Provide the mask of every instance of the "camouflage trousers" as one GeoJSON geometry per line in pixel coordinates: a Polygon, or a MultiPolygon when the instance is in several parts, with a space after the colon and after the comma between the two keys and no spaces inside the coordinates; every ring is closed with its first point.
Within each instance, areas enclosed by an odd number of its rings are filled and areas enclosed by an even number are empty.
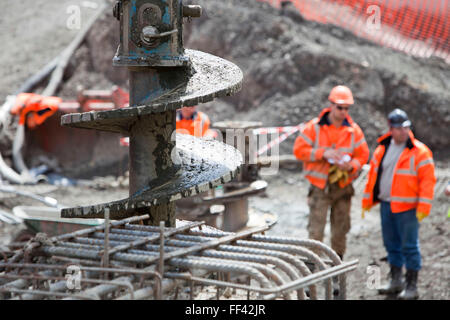
{"type": "Polygon", "coordinates": [[[341,189],[336,183],[329,185],[328,183],[324,190],[312,185],[310,187],[308,197],[308,203],[310,211],[308,226],[309,238],[323,242],[324,234],[324,230],[327,222],[328,208],[331,207],[330,219],[331,241],[331,247],[339,255],[343,258],[346,248],[346,236],[351,226],[350,219],[351,199],[354,194],[354,190],[351,184],[341,189]]]}

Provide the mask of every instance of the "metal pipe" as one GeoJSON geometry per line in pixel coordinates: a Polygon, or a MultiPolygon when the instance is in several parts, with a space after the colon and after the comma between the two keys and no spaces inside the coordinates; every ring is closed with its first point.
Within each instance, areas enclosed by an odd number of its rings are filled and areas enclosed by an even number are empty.
{"type": "MultiPolygon", "coordinates": [[[[185,246],[189,243],[185,241],[194,242],[206,242],[211,240],[211,238],[210,237],[202,236],[186,235],[182,234],[184,235],[176,235],[175,238],[180,240],[171,240],[170,244],[172,244],[178,246],[185,246]],[[187,243],[183,244],[183,241],[187,243]]],[[[208,233],[209,235],[213,235],[213,239],[221,236],[221,234],[220,233],[216,233],[212,234],[208,233]]],[[[324,263],[328,264],[332,264],[332,260],[322,259],[324,263]]],[[[298,258],[307,260],[306,259],[302,257],[298,258]]],[[[194,232],[197,234],[201,234],[202,233],[194,232]]],[[[251,240],[246,240],[249,241],[251,240]]]]}
{"type": "MultiPolygon", "coordinates": [[[[243,253],[236,253],[223,251],[213,250],[206,250],[202,252],[203,256],[217,257],[218,258],[236,260],[257,262],[265,264],[273,264],[279,268],[292,280],[298,279],[300,275],[295,268],[281,259],[273,257],[266,255],[243,253]]],[[[298,299],[305,299],[303,290],[300,291],[302,292],[298,292],[298,299]]]]}
{"type": "Polygon", "coordinates": [[[358,264],[358,260],[354,260],[349,262],[343,263],[340,265],[336,266],[314,273],[309,276],[303,278],[288,284],[278,289],[281,290],[288,290],[306,286],[312,283],[323,281],[325,279],[356,269],[356,265],[358,264]]]}
{"type": "MultiPolygon", "coordinates": [[[[265,265],[260,263],[239,261],[233,261],[233,264],[237,265],[241,265],[251,267],[253,267],[257,269],[261,272],[267,277],[273,280],[277,285],[281,285],[285,283],[283,279],[278,273],[277,271],[270,268],[265,265]]],[[[201,256],[187,256],[186,259],[193,259],[199,262],[211,263],[224,264],[229,264],[231,261],[221,258],[212,258],[201,256]]],[[[131,253],[146,255],[153,255],[157,252],[151,252],[140,250],[130,250],[130,254],[131,253]]],[[[223,271],[221,270],[215,270],[218,271],[223,271]]]]}
{"type": "Polygon", "coordinates": [[[158,269],[161,275],[165,274],[164,273],[164,225],[165,225],[164,221],[161,221],[160,224],[160,245],[159,256],[158,269]]]}
{"type": "MultiPolygon", "coordinates": [[[[21,196],[28,197],[35,200],[39,201],[50,207],[57,208],[61,208],[61,207],[56,199],[46,196],[45,197],[34,194],[34,193],[21,190],[18,190],[10,186],[8,186],[0,185],[0,192],[13,193],[21,196]]],[[[19,218],[13,215],[12,215],[19,223],[22,222],[19,218]]]]}
{"type": "MultiPolygon", "coordinates": [[[[55,246],[53,247],[45,247],[41,248],[42,252],[47,255],[53,256],[54,255],[59,255],[68,257],[81,258],[86,258],[96,260],[100,260],[101,256],[100,251],[96,250],[77,249],[57,247],[55,246]]],[[[140,263],[149,264],[153,263],[155,259],[146,256],[124,253],[116,253],[112,255],[112,260],[127,262],[136,263],[140,263]]]]}
{"type": "MultiPolygon", "coordinates": [[[[191,241],[207,242],[209,239],[205,237],[192,236],[186,235],[177,235],[176,238],[181,239],[187,239],[191,241]]],[[[170,240],[167,242],[172,245],[176,245],[185,246],[190,245],[188,241],[182,240],[170,240]]],[[[307,275],[311,273],[304,263],[301,262],[302,265],[298,267],[303,271],[303,275],[307,275]]],[[[271,245],[262,243],[259,247],[263,247],[264,249],[271,248],[275,250],[279,250],[280,247],[273,246],[269,247],[271,245]]],[[[217,236],[223,235],[219,232],[215,233],[199,232],[194,232],[197,234],[205,234],[217,236]]],[[[312,296],[316,296],[316,292],[315,288],[311,288],[312,296]]],[[[328,289],[330,293],[331,291],[330,284],[328,284],[328,289]]],[[[229,246],[229,248],[238,248],[238,246],[229,246]]],[[[242,240],[238,240],[236,244],[240,244],[242,240]]],[[[316,255],[315,259],[321,260],[316,255]]],[[[322,268],[325,268],[326,266],[322,264],[322,268]]],[[[311,253],[308,249],[308,254],[311,253]]],[[[252,243],[250,240],[248,243],[252,243]]],[[[221,248],[221,246],[217,248],[221,248]]],[[[302,249],[305,250],[307,249],[302,249]]]]}
{"type": "MultiPolygon", "coordinates": [[[[127,287],[130,292],[131,297],[134,292],[133,284],[132,286],[131,282],[133,277],[120,277],[112,281],[98,280],[94,280],[88,279],[90,280],[81,279],[80,281],[95,283],[101,283],[100,285],[87,289],[79,293],[83,296],[92,297],[98,297],[99,300],[103,296],[113,292],[117,289],[118,286],[122,286],[127,287]]],[[[63,300],[71,300],[75,299],[75,297],[68,297],[63,300]]]]}
{"type": "MultiPolygon", "coordinates": [[[[4,284],[5,285],[0,286],[0,290],[1,289],[6,287],[19,289],[24,288],[29,285],[29,283],[28,281],[23,279],[20,279],[18,280],[4,284]]],[[[53,270],[47,270],[42,273],[43,276],[51,276],[55,274],[55,271],[53,270]]]]}
{"type": "MultiPolygon", "coordinates": [[[[327,265],[323,262],[317,254],[307,249],[303,248],[299,246],[278,244],[261,242],[240,240],[236,242],[239,245],[258,248],[278,250],[297,254],[302,255],[306,257],[319,267],[320,270],[325,270],[327,265]]],[[[327,279],[325,288],[326,290],[326,298],[331,300],[332,294],[332,284],[331,279],[327,279]]]]}
{"type": "MultiPolygon", "coordinates": [[[[49,240],[54,241],[61,241],[80,236],[88,235],[88,234],[103,230],[106,226],[105,223],[101,224],[101,225],[76,231],[74,232],[61,235],[53,237],[49,240]]],[[[149,215],[142,215],[111,222],[111,227],[115,227],[143,220],[149,219],[149,215]]]]}
{"type": "Polygon", "coordinates": [[[23,223],[23,219],[20,218],[3,210],[0,209],[0,221],[2,221],[8,224],[12,224],[14,225],[23,223]]]}
{"type": "MultiPolygon", "coordinates": [[[[110,267],[109,266],[109,241],[110,221],[110,215],[109,208],[105,208],[105,225],[104,240],[104,244],[103,257],[102,266],[106,268],[110,267]]],[[[106,274],[105,277],[107,276],[106,274]]]]}
{"type": "MultiPolygon", "coordinates": [[[[302,273],[304,275],[312,274],[303,262],[291,257],[290,261],[291,260],[302,273]]],[[[188,247],[193,245],[193,241],[173,240],[167,240],[166,243],[171,245],[176,246],[188,247]]],[[[195,240],[205,242],[209,241],[209,239],[200,237],[183,235],[178,235],[175,237],[184,239],[195,240]]],[[[244,250],[258,250],[249,248],[232,246],[227,246],[229,250],[236,251],[239,247],[241,251],[244,250]]],[[[310,289],[311,294],[311,298],[314,299],[317,297],[315,286],[310,289]]],[[[287,253],[279,252],[271,250],[271,253],[281,255],[283,254],[289,256],[287,253]]],[[[224,245],[222,245],[217,248],[221,250],[224,245]]],[[[150,246],[146,246],[146,248],[150,248],[150,246]]],[[[145,231],[143,234],[147,234],[145,231]]],[[[148,229],[150,228],[145,228],[148,229]]]]}
{"type": "MultiPolygon", "coordinates": [[[[233,261],[232,263],[236,265],[241,265],[247,267],[252,267],[261,272],[267,279],[271,279],[278,285],[282,285],[286,283],[282,278],[280,274],[275,270],[265,265],[259,263],[239,261],[233,261]]],[[[199,262],[211,263],[224,264],[229,264],[230,262],[229,260],[214,258],[203,257],[193,256],[187,256],[186,259],[193,259],[199,262]]],[[[224,270],[216,270],[218,271],[225,272],[224,270]]],[[[229,272],[230,270],[226,271],[229,272]]]]}
{"type": "MultiPolygon", "coordinates": [[[[67,280],[62,280],[64,281],[59,281],[54,283],[50,283],[48,292],[61,292],[67,289],[67,280]]],[[[19,297],[14,297],[9,300],[42,300],[44,296],[45,295],[40,295],[34,292],[32,293],[23,294],[23,295],[19,297]]]]}
{"type": "Polygon", "coordinates": [[[259,292],[262,290],[259,288],[248,285],[239,284],[210,279],[202,278],[197,276],[193,276],[189,273],[180,273],[168,272],[164,274],[168,278],[178,279],[182,279],[191,282],[196,282],[202,284],[233,288],[248,291],[254,291],[259,292]]]}
{"type": "MultiPolygon", "coordinates": [[[[128,244],[117,246],[110,250],[110,254],[113,254],[117,252],[126,250],[130,248],[134,247],[153,241],[160,239],[160,235],[159,234],[155,234],[155,235],[148,237],[135,237],[134,236],[135,240],[128,244]]],[[[160,231],[163,232],[164,236],[170,236],[176,233],[185,231],[192,227],[201,225],[205,222],[195,222],[191,224],[189,224],[180,228],[176,228],[166,232],[160,231]]],[[[112,231],[115,233],[115,230],[112,231]]]]}
{"type": "MultiPolygon", "coordinates": [[[[61,246],[65,246],[66,244],[69,246],[83,245],[90,246],[93,248],[100,250],[102,248],[100,247],[104,245],[104,240],[102,239],[98,239],[83,237],[78,238],[74,239],[74,242],[64,242],[60,243],[61,246]]],[[[121,245],[128,242],[114,240],[110,240],[110,245],[114,247],[114,246],[121,245]]]]}
{"type": "MultiPolygon", "coordinates": [[[[289,237],[270,236],[260,235],[253,235],[252,238],[257,241],[264,241],[281,243],[298,245],[308,247],[316,250],[320,250],[330,258],[334,265],[338,265],[342,263],[342,262],[338,255],[330,248],[323,243],[319,241],[311,239],[300,239],[289,237]]],[[[346,277],[344,273],[339,277],[339,286],[340,284],[339,297],[341,299],[346,299],[346,277]]]]}
{"type": "MultiPolygon", "coordinates": [[[[271,256],[281,259],[288,262],[288,263],[296,268],[302,276],[306,276],[311,274],[311,272],[304,262],[298,259],[294,256],[288,253],[272,250],[259,249],[246,247],[226,245],[221,245],[216,249],[230,252],[234,252],[252,254],[260,254],[264,255],[271,256]]],[[[309,287],[310,291],[310,299],[317,299],[317,291],[315,285],[312,285],[309,287]]],[[[297,296],[302,296],[303,289],[301,289],[297,296]]]]}
{"type": "MultiPolygon", "coordinates": [[[[139,241],[145,238],[143,238],[143,237],[118,234],[113,229],[109,236],[112,240],[118,241],[124,243],[119,246],[129,245],[130,248],[136,246],[134,245],[130,245],[131,243],[135,241],[139,241]]],[[[104,234],[100,232],[96,232],[92,234],[92,237],[98,239],[104,239],[104,234]]],[[[150,239],[145,239],[148,240],[143,242],[155,241],[159,239],[159,236],[155,236],[150,239]]]]}
{"type": "MultiPolygon", "coordinates": [[[[127,288],[133,292],[133,288],[130,282],[123,281],[126,278],[119,278],[112,281],[99,280],[95,279],[80,279],[80,282],[89,283],[101,284],[101,286],[94,287],[89,289],[85,291],[85,294],[81,293],[79,297],[87,297],[92,296],[92,298],[96,299],[101,296],[101,294],[108,293],[106,288],[113,291],[117,289],[117,286],[123,286],[127,288]],[[111,287],[105,287],[112,284],[116,286],[115,289],[111,287]]],[[[47,277],[43,278],[38,275],[13,275],[9,274],[3,276],[7,278],[14,279],[20,278],[20,279],[48,281],[49,280],[61,280],[66,278],[60,276],[56,277],[47,277]]],[[[66,285],[67,281],[61,281],[66,285]]],[[[63,290],[68,288],[66,286],[63,290]]],[[[60,285],[57,287],[61,287],[60,285]]]]}
{"type": "MultiPolygon", "coordinates": [[[[215,250],[206,250],[202,252],[202,257],[209,257],[216,258],[224,260],[235,260],[240,262],[247,261],[255,263],[254,266],[258,268],[261,264],[265,267],[260,271],[265,272],[266,268],[269,270],[276,271],[265,266],[268,264],[273,264],[286,274],[286,275],[290,280],[294,280],[300,278],[295,269],[288,264],[280,259],[265,256],[245,254],[234,253],[226,252],[222,252],[215,250]]],[[[285,283],[282,277],[276,272],[273,276],[275,281],[278,285],[285,283]]]]}
{"type": "Polygon", "coordinates": [[[80,299],[98,300],[98,298],[93,296],[87,296],[76,294],[65,293],[59,292],[51,292],[39,290],[26,290],[11,288],[0,288],[0,292],[17,293],[28,294],[32,294],[44,296],[49,296],[70,297],[76,297],[80,299]]]}
{"type": "MultiPolygon", "coordinates": [[[[155,233],[159,231],[158,228],[160,228],[156,226],[144,225],[130,224],[123,227],[125,228],[120,230],[128,230],[141,231],[146,232],[155,233]]],[[[175,227],[166,227],[166,229],[170,230],[174,228],[175,227]]]]}
{"type": "MultiPolygon", "coordinates": [[[[155,297],[154,291],[156,291],[151,287],[144,287],[146,288],[139,289],[133,292],[134,298],[134,300],[146,300],[152,297],[155,297]]],[[[159,290],[163,292],[168,292],[173,289],[176,285],[176,281],[174,280],[167,279],[163,279],[161,288],[159,290]]],[[[124,295],[119,297],[114,300],[128,300],[132,299],[130,294],[126,294],[124,295]]],[[[161,300],[161,297],[156,299],[161,300]]]]}
{"type": "MultiPolygon", "coordinates": [[[[270,263],[274,264],[278,266],[283,270],[294,280],[298,278],[298,274],[293,268],[283,261],[277,258],[267,257],[261,256],[236,254],[216,251],[215,253],[211,254],[211,256],[217,256],[220,258],[230,258],[234,260],[240,259],[250,261],[255,261],[261,263],[270,263]]],[[[146,245],[146,249],[154,250],[155,252],[150,252],[142,250],[130,250],[129,253],[141,255],[156,255],[156,252],[161,248],[156,245],[146,245]]],[[[265,268],[264,271],[271,276],[280,284],[281,277],[277,274],[273,274],[269,268],[268,272],[265,268]]],[[[203,251],[202,255],[206,255],[210,256],[209,252],[213,252],[216,250],[207,250],[203,251]]],[[[173,247],[165,247],[168,251],[172,251],[177,249],[173,247]]],[[[228,263],[225,260],[224,263],[228,263]]],[[[298,297],[302,297],[301,295],[298,297]]]]}
{"type": "MultiPolygon", "coordinates": [[[[113,230],[113,232],[118,234],[143,237],[148,237],[153,236],[157,234],[159,234],[159,232],[150,232],[137,230],[123,229],[117,229],[113,230]]],[[[171,229],[173,229],[172,227],[171,229]]]]}
{"type": "Polygon", "coordinates": [[[320,282],[327,278],[329,278],[347,272],[354,270],[359,260],[354,260],[352,261],[343,263],[343,264],[326,269],[290,283],[288,283],[280,287],[273,288],[248,286],[237,284],[202,278],[191,276],[184,274],[166,273],[165,276],[169,278],[188,279],[201,283],[229,287],[258,292],[262,294],[266,294],[268,296],[263,296],[264,299],[274,299],[280,292],[284,291],[295,290],[299,288],[308,286],[314,283],[320,282]]]}
{"type": "MultiPolygon", "coordinates": [[[[142,276],[146,277],[151,276],[156,279],[157,283],[160,288],[162,285],[162,277],[159,273],[149,269],[148,267],[143,270],[135,269],[124,269],[110,268],[96,267],[78,266],[82,272],[83,271],[97,272],[110,273],[129,274],[133,277],[142,276]]],[[[51,268],[53,273],[56,270],[67,270],[67,265],[59,265],[37,264],[30,264],[10,263],[5,263],[0,265],[11,268],[18,268],[47,269],[51,268]]],[[[0,277],[22,277],[22,279],[56,280],[64,279],[66,278],[44,275],[44,273],[40,273],[40,274],[28,276],[18,275],[0,274],[0,277]]],[[[115,279],[114,281],[97,280],[93,279],[80,279],[80,281],[85,282],[107,284],[113,284],[119,279],[115,279]]],[[[134,278],[130,278],[130,282],[131,280],[134,278]]],[[[63,288],[67,290],[67,287],[63,288]]],[[[130,285],[125,285],[128,287],[130,285]]],[[[66,284],[66,281],[63,282],[66,284]]]]}
{"type": "MultiPolygon", "coordinates": [[[[311,248],[327,252],[330,257],[337,256],[332,250],[320,243],[289,238],[261,236],[255,233],[266,231],[265,227],[252,229],[237,233],[230,233],[215,231],[196,231],[190,230],[203,224],[203,222],[176,228],[165,228],[163,224],[159,229],[146,228],[138,230],[130,225],[125,225],[125,230],[112,228],[108,234],[108,225],[107,220],[104,225],[91,228],[84,235],[91,233],[94,238],[79,237],[71,233],[74,242],[62,241],[72,237],[52,237],[57,246],[48,246],[40,244],[40,249],[44,254],[69,256],[98,260],[106,253],[102,249],[108,241],[112,247],[108,254],[112,261],[118,261],[150,264],[158,262],[158,270],[162,273],[164,268],[159,264],[166,259],[170,265],[174,263],[183,264],[200,264],[206,271],[221,272],[231,272],[223,269],[219,265],[229,264],[231,260],[240,260],[233,262],[234,268],[239,266],[249,268],[258,272],[263,275],[265,280],[272,279],[280,290],[271,292],[269,297],[289,294],[289,290],[283,290],[287,285],[297,284],[299,274],[310,276],[309,270],[300,259],[306,257],[307,261],[313,261],[322,271],[327,270],[324,262],[313,252],[301,246],[302,244],[311,248]],[[277,270],[281,270],[293,281],[285,282],[277,270]],[[148,243],[160,239],[159,246],[148,243]],[[266,265],[271,264],[276,265],[275,271],[266,265]],[[291,256],[289,252],[301,256],[299,257],[291,256]],[[173,239],[166,239],[165,236],[173,236],[173,239]],[[179,234],[188,231],[190,235],[179,234]],[[105,228],[105,233],[97,232],[105,228]],[[250,238],[253,240],[239,240],[250,238]],[[141,251],[138,247],[145,248],[141,251]],[[194,254],[197,256],[185,256],[194,254]]],[[[326,298],[331,300],[331,279],[324,278],[311,283],[310,286],[319,281],[326,281],[326,298]]],[[[130,298],[135,291],[131,286],[132,276],[126,285],[129,289],[130,298]]],[[[304,298],[301,285],[297,289],[298,298],[304,298]]],[[[222,284],[231,283],[218,279],[222,284]]],[[[102,293],[102,286],[97,286],[102,293]]],[[[115,223],[116,226],[123,225],[115,223]]],[[[148,292],[144,290],[140,293],[148,292]]]]}
{"type": "Polygon", "coordinates": [[[229,243],[233,241],[237,241],[239,239],[245,238],[249,236],[255,232],[259,232],[267,230],[267,226],[260,227],[254,228],[240,232],[235,234],[231,234],[220,238],[216,240],[212,240],[206,243],[201,244],[190,247],[184,250],[179,250],[179,252],[172,252],[167,255],[166,259],[169,259],[185,253],[183,252],[191,253],[202,250],[215,247],[222,244],[229,243]]]}
{"type": "Polygon", "coordinates": [[[222,264],[224,263],[217,263],[210,261],[198,261],[192,258],[174,258],[167,261],[170,265],[178,267],[191,268],[195,268],[204,269],[210,271],[236,272],[246,274],[258,282],[262,288],[268,288],[271,286],[269,281],[261,272],[256,269],[252,267],[245,266],[232,263],[222,264]]]}
{"type": "MultiPolygon", "coordinates": [[[[215,247],[221,244],[228,243],[239,239],[248,237],[255,232],[260,232],[265,230],[268,228],[265,226],[244,231],[239,233],[233,234],[228,235],[218,239],[214,239],[206,243],[200,244],[176,251],[173,251],[167,254],[165,258],[167,260],[175,257],[192,253],[210,248],[215,247]]],[[[127,239],[132,240],[138,240],[140,241],[133,242],[139,244],[143,244],[146,242],[145,238],[140,240],[139,237],[112,234],[111,238],[119,240],[123,240],[127,239]]],[[[152,262],[157,260],[157,257],[152,260],[147,260],[147,263],[152,262]]],[[[172,230],[167,233],[176,233],[178,230],[172,230]]],[[[94,233],[94,237],[100,237],[99,233],[94,233]]],[[[154,240],[153,236],[148,238],[153,240],[154,240]]]]}
{"type": "MultiPolygon", "coordinates": [[[[63,247],[65,247],[75,249],[97,250],[100,251],[104,248],[104,240],[101,240],[101,244],[97,245],[81,243],[67,242],[62,242],[58,243],[58,246],[63,247]]],[[[96,240],[98,239],[94,239],[92,240],[96,240]]]]}

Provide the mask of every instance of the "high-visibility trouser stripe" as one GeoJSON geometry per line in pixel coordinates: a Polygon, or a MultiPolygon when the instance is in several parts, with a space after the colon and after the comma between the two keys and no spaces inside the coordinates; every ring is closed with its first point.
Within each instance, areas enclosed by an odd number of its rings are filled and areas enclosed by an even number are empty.
{"type": "Polygon", "coordinates": [[[305,175],[306,175],[317,178],[324,179],[328,179],[328,175],[326,174],[321,173],[316,171],[305,171],[305,175]]]}
{"type": "Polygon", "coordinates": [[[428,164],[434,164],[434,163],[433,159],[428,159],[424,160],[420,162],[419,163],[416,167],[416,171],[417,170],[421,167],[428,164]]]}
{"type": "Polygon", "coordinates": [[[391,201],[409,203],[414,203],[421,202],[425,203],[432,204],[432,200],[427,198],[408,197],[391,197],[391,201]]]}

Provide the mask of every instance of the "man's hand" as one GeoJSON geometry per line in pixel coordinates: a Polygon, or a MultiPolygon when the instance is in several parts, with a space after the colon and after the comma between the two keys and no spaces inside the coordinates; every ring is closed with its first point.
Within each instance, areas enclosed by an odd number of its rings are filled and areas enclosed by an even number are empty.
{"type": "Polygon", "coordinates": [[[361,217],[363,220],[365,217],[365,213],[367,213],[371,210],[363,208],[362,210],[361,217]]]}
{"type": "Polygon", "coordinates": [[[335,164],[336,163],[341,159],[341,152],[333,149],[328,149],[324,151],[323,157],[327,160],[333,160],[335,164]]]}
{"type": "Polygon", "coordinates": [[[352,171],[353,169],[353,167],[350,162],[338,163],[340,162],[336,163],[337,167],[342,170],[345,171],[352,171]]]}

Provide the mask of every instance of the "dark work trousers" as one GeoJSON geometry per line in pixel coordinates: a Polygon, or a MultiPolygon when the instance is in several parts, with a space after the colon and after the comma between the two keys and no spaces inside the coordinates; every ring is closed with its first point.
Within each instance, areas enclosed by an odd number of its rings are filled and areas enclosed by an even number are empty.
{"type": "Polygon", "coordinates": [[[388,254],[388,260],[390,264],[401,268],[404,264],[407,270],[419,271],[421,268],[421,258],[419,242],[419,223],[416,216],[416,209],[409,210],[404,212],[396,213],[392,213],[390,203],[382,201],[380,206],[382,233],[384,245],[388,254]]]}
{"type": "Polygon", "coordinates": [[[310,211],[308,226],[309,238],[323,242],[324,232],[328,214],[328,210],[331,206],[330,222],[331,236],[331,247],[337,254],[343,257],[346,249],[346,235],[350,229],[351,225],[350,219],[351,199],[354,194],[353,186],[350,184],[341,189],[337,183],[329,185],[328,183],[325,188],[321,189],[311,184],[308,196],[308,203],[310,211]]]}

